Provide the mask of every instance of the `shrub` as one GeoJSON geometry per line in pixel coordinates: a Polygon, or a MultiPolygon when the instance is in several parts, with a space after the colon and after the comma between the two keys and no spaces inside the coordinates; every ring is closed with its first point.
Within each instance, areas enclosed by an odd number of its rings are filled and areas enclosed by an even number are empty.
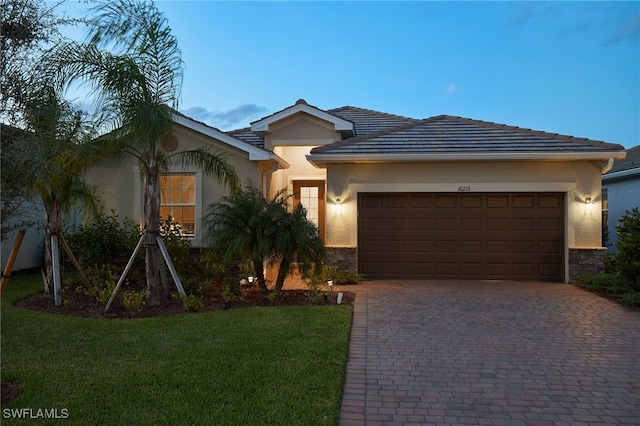
{"type": "Polygon", "coordinates": [[[100,216],[91,222],[77,227],[73,227],[65,234],[65,238],[81,265],[103,265],[107,263],[117,270],[122,271],[129,259],[140,237],[139,226],[131,220],[127,219],[121,222],[117,214],[112,210],[110,215],[100,216]]]}
{"type": "Polygon", "coordinates": [[[123,304],[126,310],[131,313],[136,314],[141,311],[145,304],[144,298],[145,298],[146,291],[140,291],[128,290],[123,292],[123,304]]]}
{"type": "Polygon", "coordinates": [[[632,282],[622,275],[616,274],[600,274],[596,275],[579,277],[576,281],[579,286],[588,290],[595,291],[604,292],[610,295],[621,303],[636,309],[640,307],[640,292],[636,291],[632,282]]]}
{"type": "Polygon", "coordinates": [[[617,238],[617,252],[614,256],[613,266],[615,271],[630,280],[636,291],[640,291],[640,211],[637,207],[629,211],[627,211],[625,215],[619,219],[620,224],[616,226],[617,238]]]}
{"type": "Polygon", "coordinates": [[[225,303],[231,302],[241,295],[241,288],[240,284],[238,280],[232,277],[228,277],[224,279],[221,290],[221,297],[225,303]]]}
{"type": "Polygon", "coordinates": [[[183,275],[187,270],[191,245],[190,239],[182,234],[180,228],[176,227],[172,222],[172,217],[168,215],[167,219],[161,221],[160,226],[160,233],[163,238],[163,241],[169,253],[174,266],[178,275],[183,275]]]}
{"type": "Polygon", "coordinates": [[[334,285],[341,285],[356,284],[364,278],[364,275],[360,274],[356,271],[348,270],[341,270],[331,267],[325,265],[319,273],[311,276],[310,280],[312,286],[322,285],[326,285],[328,280],[332,280],[334,285]]]}
{"type": "Polygon", "coordinates": [[[198,312],[203,309],[204,305],[203,297],[192,294],[187,295],[179,295],[182,302],[184,310],[187,312],[198,312]]]}

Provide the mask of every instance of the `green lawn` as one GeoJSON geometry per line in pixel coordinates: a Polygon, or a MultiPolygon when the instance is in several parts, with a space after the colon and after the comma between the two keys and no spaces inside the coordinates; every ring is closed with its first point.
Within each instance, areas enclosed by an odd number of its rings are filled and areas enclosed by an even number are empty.
{"type": "Polygon", "coordinates": [[[296,425],[333,425],[337,423],[344,376],[352,311],[348,306],[250,308],[158,318],[123,320],[83,319],[28,311],[13,307],[15,301],[39,290],[41,283],[40,276],[18,276],[11,278],[2,302],[2,380],[23,383],[25,392],[16,400],[2,409],[2,424],[27,423],[23,420],[7,420],[7,409],[30,408],[35,416],[41,410],[57,409],[59,414],[69,413],[67,419],[47,420],[45,424],[117,424],[296,425]]]}

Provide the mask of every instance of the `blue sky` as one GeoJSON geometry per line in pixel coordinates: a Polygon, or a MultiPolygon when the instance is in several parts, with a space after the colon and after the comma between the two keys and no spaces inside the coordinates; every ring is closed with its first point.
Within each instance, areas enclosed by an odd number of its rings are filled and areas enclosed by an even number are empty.
{"type": "Polygon", "coordinates": [[[448,114],[622,144],[627,148],[640,144],[640,2],[366,2],[282,2],[158,1],[158,8],[164,12],[180,44],[186,68],[179,110],[224,131],[246,126],[252,121],[294,104],[299,97],[323,110],[348,105],[417,118],[448,114]]]}

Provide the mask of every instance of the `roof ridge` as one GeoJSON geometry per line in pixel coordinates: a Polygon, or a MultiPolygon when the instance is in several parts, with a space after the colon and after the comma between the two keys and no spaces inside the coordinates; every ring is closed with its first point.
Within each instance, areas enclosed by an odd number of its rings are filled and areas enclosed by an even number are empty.
{"type": "Polygon", "coordinates": [[[371,113],[382,116],[399,119],[404,120],[411,120],[418,121],[418,119],[411,117],[379,111],[376,110],[359,107],[348,105],[344,106],[330,109],[325,112],[331,113],[338,110],[348,109],[371,113]]]}

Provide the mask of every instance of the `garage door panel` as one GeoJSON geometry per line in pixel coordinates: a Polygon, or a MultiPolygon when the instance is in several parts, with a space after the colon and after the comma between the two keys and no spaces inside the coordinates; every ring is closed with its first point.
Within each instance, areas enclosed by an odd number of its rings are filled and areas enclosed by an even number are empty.
{"type": "Polygon", "coordinates": [[[408,229],[407,222],[406,218],[402,217],[402,218],[391,217],[386,219],[382,227],[382,230],[397,231],[407,231],[408,229]]]}
{"type": "Polygon", "coordinates": [[[455,194],[435,194],[435,206],[437,209],[450,208],[456,208],[457,206],[458,196],[455,194]]]}
{"type": "Polygon", "coordinates": [[[484,222],[483,218],[461,218],[460,222],[460,226],[462,230],[469,231],[484,231],[484,222]]]}
{"type": "Polygon", "coordinates": [[[534,218],[515,218],[512,222],[512,229],[515,231],[522,231],[531,232],[535,230],[535,222],[534,218]]]}
{"type": "Polygon", "coordinates": [[[413,231],[428,231],[432,229],[432,222],[430,218],[426,217],[418,217],[416,218],[411,218],[409,224],[410,222],[410,229],[413,231]]]}
{"type": "Polygon", "coordinates": [[[409,263],[410,273],[413,276],[419,276],[432,275],[432,264],[429,262],[420,262],[413,262],[409,263]]]}
{"type": "Polygon", "coordinates": [[[358,253],[359,271],[373,277],[445,278],[512,279],[562,281],[564,260],[564,195],[559,193],[532,193],[528,194],[496,193],[395,193],[391,194],[358,194],[358,253]]]}
{"type": "Polygon", "coordinates": [[[462,197],[461,202],[461,207],[467,209],[475,209],[482,208],[484,203],[484,197],[475,195],[466,195],[462,197]]]}
{"type": "Polygon", "coordinates": [[[498,217],[496,218],[487,218],[487,230],[492,231],[509,231],[509,218],[503,217],[498,217]]]}
{"type": "Polygon", "coordinates": [[[490,240],[486,242],[485,248],[487,253],[492,254],[507,254],[509,250],[510,243],[508,239],[503,240],[490,240]]]}
{"type": "Polygon", "coordinates": [[[534,195],[515,195],[512,199],[512,204],[515,209],[529,209],[535,206],[535,200],[534,195]]]}
{"type": "Polygon", "coordinates": [[[555,218],[540,218],[537,223],[539,232],[560,232],[562,228],[563,224],[559,219],[555,218]]]}
{"type": "Polygon", "coordinates": [[[361,225],[361,229],[366,232],[367,231],[377,231],[382,228],[383,220],[380,218],[374,218],[362,217],[360,221],[361,225]]]}
{"type": "Polygon", "coordinates": [[[490,209],[506,209],[509,205],[509,195],[504,195],[497,194],[493,195],[489,195],[486,197],[487,203],[487,207],[490,209]]]}
{"type": "Polygon", "coordinates": [[[434,245],[435,247],[435,251],[440,254],[456,254],[458,250],[458,242],[455,240],[447,240],[443,241],[435,241],[434,245]]]}
{"type": "Polygon", "coordinates": [[[482,240],[465,240],[460,242],[460,252],[464,254],[482,254],[485,250],[485,242],[482,240]]]}
{"type": "Polygon", "coordinates": [[[420,241],[410,240],[409,243],[409,252],[413,254],[414,253],[421,254],[419,255],[426,254],[430,254],[432,251],[432,240],[418,240],[420,241]]]}
{"type": "Polygon", "coordinates": [[[436,217],[435,220],[435,229],[438,231],[453,231],[457,229],[457,219],[449,217],[436,217]]]}

